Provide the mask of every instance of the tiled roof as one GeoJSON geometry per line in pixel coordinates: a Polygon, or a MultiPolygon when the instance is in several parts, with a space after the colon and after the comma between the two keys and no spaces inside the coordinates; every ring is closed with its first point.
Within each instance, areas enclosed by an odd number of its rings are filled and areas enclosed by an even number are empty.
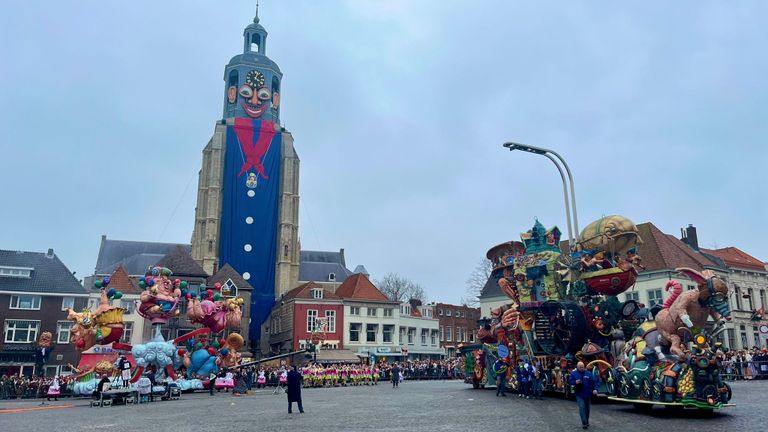
{"type": "Polygon", "coordinates": [[[762,271],[766,271],[765,264],[760,260],[735,247],[727,247],[713,250],[705,249],[701,249],[702,251],[715,256],[723,260],[728,267],[729,267],[762,271]]]}
{"type": "Polygon", "coordinates": [[[238,289],[238,291],[243,290],[247,290],[252,291],[253,289],[251,285],[232,267],[228,264],[225,264],[217,273],[207,279],[206,284],[208,287],[212,287],[217,282],[225,284],[230,278],[238,289]]]}
{"type": "Polygon", "coordinates": [[[111,274],[108,288],[114,288],[124,294],[140,294],[143,290],[140,288],[136,279],[130,277],[123,266],[119,265],[117,269],[111,274]]]}
{"type": "Polygon", "coordinates": [[[173,272],[174,276],[201,277],[206,278],[209,276],[201,266],[194,260],[186,249],[178,245],[154,265],[168,268],[173,272]]]}
{"type": "Polygon", "coordinates": [[[142,275],[146,273],[147,268],[154,265],[159,261],[167,254],[172,251],[178,246],[184,248],[187,252],[191,251],[191,246],[187,244],[165,243],[117,240],[109,240],[103,235],[95,269],[95,275],[107,275],[112,273],[116,269],[118,265],[123,265],[129,275],[142,275]]]}
{"type": "Polygon", "coordinates": [[[46,253],[0,250],[0,266],[33,268],[29,278],[0,276],[0,290],[7,291],[66,294],[88,294],[88,290],[84,288],[71,272],[51,250],[50,255],[46,253]]]}
{"type": "Polygon", "coordinates": [[[299,281],[311,281],[330,282],[329,276],[332,272],[335,276],[335,282],[342,283],[353,273],[338,263],[314,262],[301,261],[299,271],[299,281]]]}
{"type": "Polygon", "coordinates": [[[649,221],[648,223],[637,224],[638,232],[644,243],[637,245],[638,254],[642,257],[642,264],[646,267],[646,271],[653,271],[686,267],[701,271],[708,267],[718,267],[717,263],[707,258],[702,254],[694,250],[680,240],[673,236],[664,233],[649,221]]]}
{"type": "Polygon", "coordinates": [[[485,298],[506,296],[501,290],[497,282],[495,277],[491,274],[482,289],[479,298],[485,298]]]}
{"type": "Polygon", "coordinates": [[[311,290],[314,289],[323,289],[323,299],[332,300],[340,300],[341,298],[337,295],[330,291],[323,288],[314,282],[311,281],[301,285],[285,293],[284,300],[295,299],[314,299],[311,290]]]}
{"type": "Polygon", "coordinates": [[[364,300],[385,301],[390,301],[387,297],[373,285],[373,284],[365,275],[358,273],[347,278],[336,290],[336,295],[344,299],[364,300]]]}

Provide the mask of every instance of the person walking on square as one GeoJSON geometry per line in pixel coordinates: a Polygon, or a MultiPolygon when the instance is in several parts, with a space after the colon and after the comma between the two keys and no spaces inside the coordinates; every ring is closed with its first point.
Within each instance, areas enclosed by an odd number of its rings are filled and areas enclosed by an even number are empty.
{"type": "Polygon", "coordinates": [[[392,381],[392,384],[393,388],[397,388],[399,384],[400,380],[400,369],[397,364],[394,364],[390,371],[390,377],[392,381]]]}
{"type": "Polygon", "coordinates": [[[583,429],[589,428],[589,419],[591,403],[591,397],[597,394],[597,383],[592,373],[586,370],[583,362],[577,362],[577,369],[572,372],[569,377],[569,384],[573,385],[583,429]]]}
{"type": "Polygon", "coordinates": [[[212,396],[214,395],[215,382],[217,377],[216,373],[212,370],[209,375],[209,395],[212,396]]]}
{"type": "Polygon", "coordinates": [[[288,409],[288,414],[292,413],[292,406],[293,402],[297,403],[300,413],[304,413],[303,404],[302,406],[301,390],[303,378],[301,374],[297,370],[295,364],[287,375],[287,387],[288,409]]]}
{"type": "Polygon", "coordinates": [[[497,389],[496,396],[506,397],[506,383],[508,368],[507,364],[501,359],[498,359],[494,364],[492,369],[496,377],[496,381],[497,389]]]}

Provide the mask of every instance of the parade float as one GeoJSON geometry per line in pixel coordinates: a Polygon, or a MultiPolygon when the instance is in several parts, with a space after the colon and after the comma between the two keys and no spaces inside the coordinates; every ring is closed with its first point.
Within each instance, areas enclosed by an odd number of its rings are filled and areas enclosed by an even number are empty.
{"type": "Polygon", "coordinates": [[[506,373],[510,388],[518,387],[513,369],[521,362],[540,363],[544,390],[570,395],[573,391],[566,378],[581,360],[599,380],[599,393],[612,399],[633,403],[639,408],[663,405],[711,410],[729,405],[732,390],[720,377],[721,346],[715,339],[726,319],[730,319],[726,283],[711,272],[681,268],[676,270],[697,284],[697,289],[684,292],[679,282],[671,280],[665,288],[673,293],[654,318],[634,300],[620,301],[617,296],[633,287],[642,262],[635,246],[642,242],[634,222],[622,216],[608,216],[587,225],[570,248],[560,244],[560,230],[556,227],[547,229],[537,221],[531,230],[521,234],[521,241],[511,241],[491,248],[486,256],[493,263],[492,280],[511,301],[491,311],[491,317],[479,320],[478,343],[462,347],[468,380],[476,388],[493,386],[498,373],[506,373]],[[509,367],[500,372],[497,366],[499,358],[509,367]]]}
{"type": "Polygon", "coordinates": [[[245,345],[242,336],[233,332],[224,337],[224,330],[239,328],[241,323],[243,299],[230,294],[227,289],[217,282],[211,290],[203,284],[198,285],[199,292],[190,291],[187,282],[172,278],[173,272],[168,268],[153,266],[148,269],[145,276],[138,281],[138,285],[142,290],[136,308],[137,313],[151,323],[153,336],[149,342],[135,345],[120,342],[123,332],[123,316],[125,309],[111,304],[112,300],[121,298],[123,293],[109,286],[111,281],[109,276],[96,280],[94,286],[101,290],[99,307],[93,311],[86,308],[79,312],[69,309],[67,318],[73,321],[71,341],[80,353],[95,346],[103,352],[117,353],[118,357],[114,362],[103,360],[86,369],[76,371],[78,380],[74,393],[85,395],[93,393],[100,377],[106,376],[112,379],[114,384],[121,382],[121,374],[126,372],[130,387],[135,386],[150,372],[154,374],[156,383],[169,383],[182,390],[202,389],[214,384],[209,377],[223,369],[237,367],[241,361],[240,349],[245,345]],[[167,325],[170,319],[179,316],[182,302],[186,302],[187,316],[191,322],[199,324],[203,327],[166,341],[161,330],[163,325],[167,325]]]}

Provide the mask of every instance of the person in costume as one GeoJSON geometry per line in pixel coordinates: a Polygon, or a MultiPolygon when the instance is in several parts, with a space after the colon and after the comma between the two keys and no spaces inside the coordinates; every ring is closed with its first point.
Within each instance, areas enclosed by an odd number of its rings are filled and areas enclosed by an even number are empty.
{"type": "Polygon", "coordinates": [[[52,396],[57,401],[60,394],[60,390],[59,377],[55,376],[47,391],[47,400],[50,401],[52,396]]]}

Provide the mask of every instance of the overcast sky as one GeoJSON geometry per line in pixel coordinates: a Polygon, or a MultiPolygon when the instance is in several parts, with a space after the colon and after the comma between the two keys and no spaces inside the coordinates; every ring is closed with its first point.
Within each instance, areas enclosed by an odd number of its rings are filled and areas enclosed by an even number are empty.
{"type": "MultiPolygon", "coordinates": [[[[260,17],[269,34],[266,53],[283,69],[281,122],[293,133],[301,162],[300,236],[304,250],[345,250],[349,268],[363,263],[375,279],[394,271],[424,285],[430,300],[456,302],[464,294],[466,278],[490,246],[516,238],[539,218],[548,227],[556,224],[566,231],[560,180],[554,167],[542,156],[503,150],[501,143],[515,141],[555,149],[566,158],[574,174],[581,227],[603,215],[622,214],[639,223],[651,221],[665,232],[679,236],[680,227],[696,224],[702,247],[736,246],[765,261],[768,255],[764,224],[768,210],[768,39],[766,2],[630,2],[372,1],[262,0],[260,17]]],[[[201,153],[222,113],[224,65],[242,50],[242,30],[253,18],[255,1],[47,1],[18,1],[4,2],[0,16],[0,177],[2,181],[0,249],[43,251],[51,247],[79,277],[93,272],[102,233],[113,239],[190,242],[201,153]]]]}

